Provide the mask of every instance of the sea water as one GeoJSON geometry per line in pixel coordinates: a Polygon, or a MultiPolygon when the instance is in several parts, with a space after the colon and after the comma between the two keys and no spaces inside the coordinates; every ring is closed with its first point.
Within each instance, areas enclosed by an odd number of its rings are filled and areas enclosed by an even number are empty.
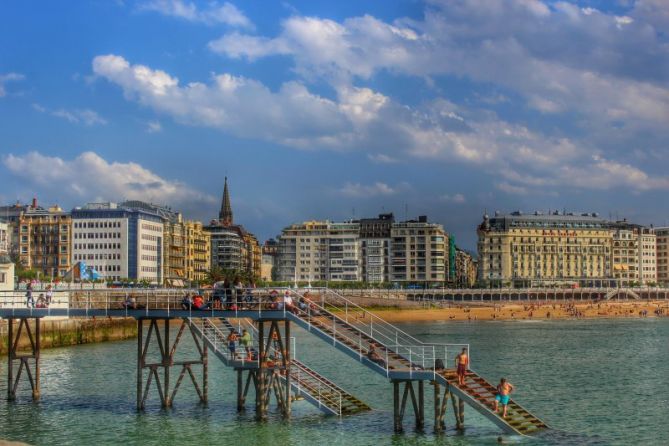
{"type": "MultiPolygon", "coordinates": [[[[0,402],[0,438],[38,445],[103,445],[130,444],[153,445],[372,445],[497,445],[501,434],[504,444],[548,445],[553,444],[591,445],[626,444],[669,445],[669,319],[644,319],[481,322],[447,322],[399,324],[402,329],[428,343],[470,343],[472,368],[494,383],[504,376],[517,387],[513,398],[554,428],[538,439],[507,436],[471,408],[465,408],[465,433],[455,432],[452,411],[447,415],[447,433],[437,436],[431,433],[432,387],[425,385],[426,433],[413,432],[411,411],[404,417],[405,434],[392,434],[392,387],[388,381],[322,341],[294,327],[297,357],[373,407],[372,412],[341,418],[323,415],[305,401],[294,402],[291,421],[284,421],[272,403],[268,422],[254,422],[252,390],[245,413],[236,413],[236,375],[209,354],[209,405],[202,407],[187,377],[182,385],[171,409],[161,411],[155,386],[143,414],[135,410],[137,341],[129,341],[44,350],[41,361],[41,401],[31,402],[29,389],[22,386],[16,403],[0,402]]],[[[185,335],[177,359],[194,359],[191,340],[185,335]]],[[[0,395],[6,395],[6,357],[0,367],[0,395]]],[[[171,380],[175,382],[180,370],[174,369],[171,380]]]]}

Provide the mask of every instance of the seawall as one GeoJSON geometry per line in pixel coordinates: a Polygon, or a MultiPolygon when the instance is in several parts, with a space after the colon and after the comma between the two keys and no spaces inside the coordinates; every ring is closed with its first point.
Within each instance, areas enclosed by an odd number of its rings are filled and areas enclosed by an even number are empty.
{"type": "MultiPolygon", "coordinates": [[[[136,338],[137,334],[137,324],[134,318],[92,318],[88,319],[73,319],[41,320],[40,332],[41,348],[43,349],[102,342],[122,340],[136,338]]],[[[7,322],[3,321],[0,331],[0,355],[7,355],[7,322]]],[[[27,334],[23,331],[19,344],[19,348],[29,348],[29,342],[27,334]]],[[[30,321],[31,330],[34,336],[34,321],[30,321]]],[[[15,334],[18,327],[18,322],[14,322],[15,334]]]]}

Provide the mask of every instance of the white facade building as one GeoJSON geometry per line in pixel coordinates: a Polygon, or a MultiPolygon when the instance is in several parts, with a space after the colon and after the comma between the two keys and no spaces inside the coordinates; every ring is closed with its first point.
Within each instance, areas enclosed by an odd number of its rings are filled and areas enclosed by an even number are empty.
{"type": "Polygon", "coordinates": [[[114,203],[91,203],[82,208],[75,209],[72,213],[73,223],[73,238],[72,263],[82,262],[98,271],[103,278],[113,280],[125,278],[137,281],[145,280],[160,285],[163,281],[163,224],[161,216],[141,210],[120,207],[114,203]]]}
{"type": "Polygon", "coordinates": [[[14,290],[14,265],[9,256],[10,240],[9,242],[10,230],[7,223],[0,222],[0,291],[14,290]]]}

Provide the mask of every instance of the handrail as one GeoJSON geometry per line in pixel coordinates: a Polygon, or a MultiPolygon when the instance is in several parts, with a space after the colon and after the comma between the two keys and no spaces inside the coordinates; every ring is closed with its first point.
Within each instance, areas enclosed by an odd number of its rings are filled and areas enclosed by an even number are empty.
{"type": "MultiPolygon", "coordinates": [[[[295,338],[292,336],[290,341],[292,346],[291,351],[291,374],[293,373],[292,366],[295,366],[298,376],[297,374],[298,383],[302,385],[300,381],[301,372],[305,372],[307,376],[318,381],[320,389],[322,384],[332,393],[338,394],[340,402],[342,398],[342,391],[326,382],[317,372],[307,366],[297,359],[295,348],[295,338]]],[[[241,326],[241,321],[243,321],[245,327],[249,327],[257,335],[258,331],[254,324],[250,323],[246,318],[238,318],[238,326],[241,326]]],[[[270,343],[270,348],[274,354],[277,354],[275,346],[270,343]]],[[[319,404],[321,403],[320,398],[321,400],[320,390],[319,390],[318,395],[319,404]]],[[[342,416],[341,407],[341,402],[340,405],[338,415],[342,416]]]]}

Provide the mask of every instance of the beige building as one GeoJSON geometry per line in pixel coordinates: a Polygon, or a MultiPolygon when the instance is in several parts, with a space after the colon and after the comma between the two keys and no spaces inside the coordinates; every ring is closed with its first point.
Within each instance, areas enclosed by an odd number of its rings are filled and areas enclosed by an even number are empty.
{"type": "Polygon", "coordinates": [[[528,286],[570,284],[578,284],[584,286],[599,286],[607,284],[612,275],[611,255],[612,243],[612,234],[605,220],[598,218],[597,214],[565,214],[553,213],[549,215],[540,214],[524,215],[519,211],[507,215],[497,214],[493,217],[485,216],[477,231],[478,237],[479,270],[478,279],[483,285],[500,286],[528,286]]]}
{"type": "Polygon", "coordinates": [[[459,288],[467,288],[471,287],[476,283],[477,269],[476,262],[470,254],[460,249],[456,249],[456,254],[455,259],[456,263],[455,268],[455,286],[459,288]]]}
{"type": "Polygon", "coordinates": [[[621,286],[646,285],[655,284],[657,280],[656,247],[656,236],[653,229],[645,228],[641,226],[629,224],[625,222],[612,223],[612,272],[617,284],[621,286]]]}
{"type": "Polygon", "coordinates": [[[186,259],[185,278],[190,282],[201,282],[207,279],[211,260],[211,238],[209,233],[205,231],[201,222],[190,221],[186,221],[185,226],[186,240],[185,238],[186,252],[186,259]]]}
{"type": "Polygon", "coordinates": [[[390,269],[390,278],[392,282],[443,282],[447,281],[448,263],[448,237],[441,224],[427,222],[427,216],[421,216],[417,219],[393,224],[391,230],[390,269]]]}
{"type": "Polygon", "coordinates": [[[656,228],[654,231],[656,238],[656,265],[657,281],[659,285],[665,286],[669,286],[669,227],[662,228],[656,228]]]}
{"type": "Polygon", "coordinates": [[[35,201],[33,206],[29,207],[21,213],[16,224],[16,238],[14,242],[18,248],[19,259],[25,268],[34,269],[41,273],[40,280],[45,281],[65,276],[71,267],[72,231],[72,219],[70,214],[55,206],[45,209],[36,206],[35,201]]]}

